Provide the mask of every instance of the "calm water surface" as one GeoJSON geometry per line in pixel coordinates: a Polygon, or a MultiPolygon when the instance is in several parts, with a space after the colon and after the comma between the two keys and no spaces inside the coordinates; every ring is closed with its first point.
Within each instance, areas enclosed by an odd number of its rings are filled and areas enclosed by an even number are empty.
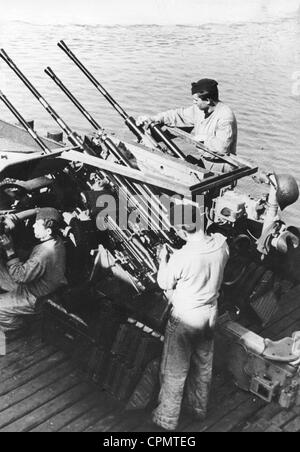
{"type": "MultiPolygon", "coordinates": [[[[93,115],[102,126],[126,137],[131,137],[119,116],[83,75],[56,45],[59,40],[63,39],[121,105],[133,116],[145,113],[154,113],[166,109],[190,104],[190,82],[203,77],[217,78],[220,86],[221,99],[231,105],[235,111],[239,124],[239,155],[249,156],[265,169],[293,173],[300,184],[300,88],[295,81],[300,75],[300,24],[297,19],[289,18],[270,22],[231,24],[209,24],[198,26],[65,26],[42,26],[23,23],[8,23],[0,25],[0,43],[38,89],[70,126],[79,132],[90,131],[90,126],[42,70],[49,65],[93,115]]],[[[56,124],[6,65],[0,61],[0,87],[27,119],[35,118],[37,131],[57,130],[56,124]]],[[[300,201],[289,210],[289,218],[300,220],[300,201]]],[[[1,103],[0,108],[0,118],[15,122],[14,118],[1,103]]]]}

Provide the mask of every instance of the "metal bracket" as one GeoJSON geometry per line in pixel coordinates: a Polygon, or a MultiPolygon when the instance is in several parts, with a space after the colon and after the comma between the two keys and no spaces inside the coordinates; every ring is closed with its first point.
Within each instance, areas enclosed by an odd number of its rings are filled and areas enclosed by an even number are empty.
{"type": "Polygon", "coordinates": [[[277,388],[278,384],[271,381],[262,377],[256,376],[251,379],[250,390],[252,393],[259,397],[267,402],[271,402],[274,396],[276,388],[277,388]]]}

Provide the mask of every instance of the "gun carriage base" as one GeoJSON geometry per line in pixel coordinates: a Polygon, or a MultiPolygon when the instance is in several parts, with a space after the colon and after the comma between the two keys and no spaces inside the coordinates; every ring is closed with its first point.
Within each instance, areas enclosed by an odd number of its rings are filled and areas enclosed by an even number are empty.
{"type": "MultiPolygon", "coordinates": [[[[158,249],[164,242],[174,248],[180,246],[180,240],[171,226],[167,208],[160,199],[162,195],[176,197],[178,204],[199,205],[202,214],[203,226],[208,232],[220,232],[227,237],[231,252],[220,299],[220,313],[231,312],[238,321],[235,329],[229,320],[222,325],[222,333],[240,345],[239,323],[254,317],[262,324],[269,323],[277,307],[277,298],[288,280],[294,286],[300,278],[293,264],[298,257],[299,231],[295,228],[290,228],[279,218],[279,211],[296,201],[300,193],[294,179],[285,175],[269,175],[269,194],[256,199],[240,191],[236,185],[238,181],[257,172],[257,167],[231,157],[222,157],[232,168],[224,174],[214,173],[188,162],[178,146],[168,139],[160,128],[153,126],[151,136],[139,127],[80,63],[62,41],[60,46],[118,111],[142,144],[121,141],[103,131],[100,126],[62,84],[50,68],[45,71],[57,83],[96,130],[96,134],[83,138],[65,123],[17,67],[2,49],[0,55],[64,131],[72,147],[54,146],[52,142],[40,139],[2,92],[0,98],[23,126],[41,151],[22,153],[19,145],[11,152],[2,152],[0,164],[0,191],[3,216],[13,221],[23,217],[26,234],[32,218],[23,212],[50,205],[63,212],[65,224],[62,232],[68,248],[69,288],[44,299],[44,336],[51,340],[58,340],[65,349],[71,351],[95,381],[121,399],[128,398],[148,365],[159,358],[164,327],[168,314],[168,301],[156,283],[158,249]],[[104,211],[106,198],[126,201],[126,212],[131,214],[125,228],[119,227],[120,207],[104,211]],[[103,224],[108,225],[107,232],[101,228],[103,224]]],[[[267,393],[267,384],[263,385],[264,377],[255,375],[250,388],[244,385],[244,389],[252,389],[257,384],[256,394],[270,400],[276,391],[267,393]]],[[[249,372],[256,373],[259,366],[264,376],[271,356],[261,353],[249,372]]],[[[0,123],[0,132],[14,138],[24,142],[24,135],[19,129],[0,123]]],[[[294,384],[289,371],[281,381],[281,389],[294,384]]],[[[278,373],[275,369],[267,378],[271,379],[278,373]]],[[[202,152],[213,153],[202,146],[202,152]]],[[[296,395],[292,401],[298,403],[296,395]]]]}
{"type": "MultiPolygon", "coordinates": [[[[142,285],[135,284],[122,259],[117,266],[119,270],[102,280],[98,271],[99,260],[98,245],[104,236],[95,227],[96,215],[91,203],[99,193],[99,184],[86,185],[86,178],[90,176],[80,165],[90,163],[90,167],[112,168],[124,173],[124,169],[115,163],[103,161],[97,158],[87,156],[75,150],[63,147],[55,150],[51,156],[10,154],[7,159],[2,160],[1,192],[21,190],[22,197],[18,200],[19,208],[34,206],[44,198],[43,203],[61,191],[59,171],[63,171],[73,188],[73,200],[68,193],[60,193],[54,204],[66,213],[69,219],[68,228],[80,225],[86,227],[85,235],[93,236],[92,243],[84,242],[85,246],[96,250],[94,258],[86,253],[86,269],[80,276],[81,283],[74,288],[48,298],[44,305],[44,337],[65,349],[86,369],[93,380],[120,398],[127,399],[142,376],[142,369],[148,367],[142,356],[147,356],[157,362],[161,350],[163,327],[168,314],[168,304],[157,290],[144,291],[142,285]],[[107,332],[99,338],[94,332],[98,329],[107,332]],[[132,348],[121,347],[123,340],[131,344],[132,348]],[[75,161],[78,166],[76,172],[69,170],[75,161]],[[104,363],[110,362],[107,372],[103,372],[104,363]],[[138,351],[139,361],[131,361],[138,351]],[[95,269],[92,264],[95,257],[98,262],[95,269]],[[15,180],[16,173],[24,179],[15,180]],[[103,345],[104,337],[109,342],[103,345]],[[88,310],[85,303],[90,300],[88,310]],[[123,278],[120,284],[120,276],[123,272],[123,278]],[[88,201],[90,210],[86,211],[88,201]],[[92,281],[88,280],[93,272],[92,281]],[[114,300],[112,305],[108,298],[114,300]],[[124,291],[126,286],[127,298],[124,291]]],[[[219,177],[197,169],[197,175],[203,179],[196,184],[192,175],[190,185],[183,186],[181,176],[181,195],[189,193],[191,198],[196,194],[205,193],[211,209],[210,215],[215,215],[218,220],[210,223],[211,230],[220,230],[228,236],[232,251],[232,260],[226,272],[221,305],[222,313],[228,309],[234,314],[239,311],[239,322],[249,315],[249,299],[256,299],[253,293],[267,272],[272,272],[272,278],[266,281],[265,288],[273,291],[275,274],[278,268],[274,255],[270,264],[267,256],[263,263],[255,241],[250,240],[249,229],[257,234],[262,231],[263,223],[252,218],[245,224],[245,196],[232,189],[232,184],[239,176],[254,173],[256,169],[243,168],[233,174],[219,177]],[[252,286],[242,292],[237,286],[243,286],[242,276],[248,274],[250,265],[252,270],[252,286]],[[220,195],[211,200],[209,196],[210,192],[216,193],[216,186],[220,195]],[[229,221],[225,221],[224,208],[230,209],[229,221]],[[235,291],[234,303],[229,304],[235,291]]],[[[140,182],[151,181],[151,186],[169,193],[178,189],[178,179],[184,167],[188,181],[192,165],[179,162],[173,158],[131,143],[121,143],[116,140],[117,145],[131,152],[144,170],[148,162],[147,174],[138,169],[125,172],[140,182]],[[164,174],[174,174],[174,183],[170,177],[164,180],[164,174]],[[152,176],[159,171],[162,176],[152,176]]],[[[241,351],[235,336],[232,347],[235,365],[231,370],[240,387],[254,391],[261,397],[269,400],[274,396],[278,397],[278,384],[268,383],[270,379],[261,377],[257,370],[257,365],[263,375],[265,367],[273,369],[268,358],[258,355],[254,360],[252,351],[241,351]],[[245,362],[245,355],[250,362],[256,364],[248,367],[252,373],[245,386],[245,375],[237,372],[237,362],[245,362]]],[[[278,367],[286,366],[287,370],[281,370],[281,391],[289,396],[279,398],[283,405],[289,399],[295,403],[295,372],[293,366],[274,363],[273,376],[278,376],[278,367]],[[286,392],[292,384],[294,393],[286,392]]],[[[261,204],[249,198],[247,210],[258,212],[252,206],[261,204]]],[[[231,335],[223,329],[227,338],[231,335]]],[[[140,275],[134,280],[142,281],[140,275]]],[[[265,315],[271,315],[273,308],[265,315]]],[[[76,283],[79,277],[77,269],[76,283]]],[[[112,253],[111,260],[116,260],[112,253]]]]}

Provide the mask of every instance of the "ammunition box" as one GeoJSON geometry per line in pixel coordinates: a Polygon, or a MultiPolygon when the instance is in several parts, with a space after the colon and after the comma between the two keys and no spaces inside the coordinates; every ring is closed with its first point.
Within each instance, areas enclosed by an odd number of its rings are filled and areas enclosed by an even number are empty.
{"type": "Polygon", "coordinates": [[[47,303],[45,306],[42,325],[42,336],[43,340],[56,346],[61,349],[73,359],[80,368],[86,369],[95,342],[92,338],[88,336],[88,330],[87,326],[80,318],[61,310],[58,306],[53,303],[47,303]]]}
{"type": "MultiPolygon", "coordinates": [[[[72,304],[72,291],[68,290],[61,297],[62,303],[59,303],[59,296],[45,297],[42,306],[42,336],[45,341],[56,346],[66,352],[69,356],[86,374],[88,379],[107,391],[119,400],[124,400],[130,397],[141,378],[146,367],[151,360],[160,356],[162,349],[162,343],[159,336],[152,336],[153,330],[149,329],[144,331],[145,325],[138,322],[134,323],[127,322],[126,313],[121,309],[117,309],[109,299],[101,297],[96,304],[91,297],[88,301],[91,309],[85,309],[89,312],[82,315],[81,310],[82,302],[77,298],[75,313],[71,308],[72,304]]],[[[78,297],[78,291],[74,295],[78,297]]]]}

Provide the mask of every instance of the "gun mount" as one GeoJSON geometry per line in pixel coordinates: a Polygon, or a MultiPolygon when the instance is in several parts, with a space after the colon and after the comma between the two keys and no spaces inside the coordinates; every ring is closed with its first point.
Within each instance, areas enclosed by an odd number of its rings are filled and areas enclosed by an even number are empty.
{"type": "MultiPolygon", "coordinates": [[[[97,348],[94,334],[91,342],[96,348],[93,353],[102,358],[95,361],[88,351],[86,359],[92,361],[95,378],[111,387],[117,384],[114,379],[116,374],[125,376],[130,381],[128,368],[118,361],[125,353],[122,340],[137,344],[139,335],[147,335],[140,352],[147,353],[149,334],[156,345],[148,358],[158,356],[169,309],[168,301],[156,283],[159,249],[165,242],[172,248],[180,247],[181,243],[170,221],[169,214],[171,204],[200,207],[202,226],[208,233],[219,232],[226,236],[231,250],[231,257],[226,270],[220,301],[221,315],[229,311],[239,323],[253,315],[262,324],[267,324],[276,311],[282,283],[288,280],[293,284],[300,281],[297,271],[291,272],[290,257],[298,248],[300,235],[297,229],[287,227],[280,216],[280,210],[297,200],[299,195],[298,186],[291,176],[270,175],[266,178],[267,192],[256,196],[251,195],[253,181],[249,178],[258,172],[258,167],[234,156],[218,156],[230,166],[225,174],[214,172],[185,158],[185,154],[161,129],[153,128],[152,135],[141,129],[109,95],[105,94],[138,136],[139,143],[121,140],[106,132],[67,89],[49,67],[46,72],[60,87],[96,130],[84,138],[67,125],[15,65],[5,52],[1,51],[0,55],[63,130],[71,145],[56,144],[37,135],[2,92],[0,98],[16,117],[28,134],[24,144],[24,132],[0,121],[0,134],[14,137],[15,147],[10,151],[1,152],[0,169],[0,213],[2,217],[18,219],[24,226],[23,231],[30,237],[31,214],[37,207],[52,206],[62,211],[65,223],[62,231],[67,245],[69,292],[47,297],[46,321],[52,324],[57,311],[90,334],[89,321],[96,332],[100,325],[106,332],[107,325],[111,325],[110,342],[97,348]],[[117,314],[118,321],[104,324],[98,311],[99,325],[95,325],[95,318],[83,319],[85,310],[94,313],[82,292],[82,286],[87,293],[93,292],[92,298],[104,306],[103,318],[109,319],[111,313],[103,301],[104,293],[124,316],[117,314]],[[107,358],[111,358],[109,375],[103,376],[98,368],[107,358]],[[247,179],[250,187],[246,192],[241,190],[239,180],[247,179]],[[28,152],[28,136],[33,141],[32,150],[28,152]],[[157,136],[164,143],[154,143],[157,136]],[[23,143],[27,152],[22,152],[23,143]],[[77,307],[79,314],[74,317],[77,307]]],[[[222,332],[234,342],[240,344],[241,331],[229,321],[223,324],[222,332]]],[[[257,393],[270,400],[275,392],[267,391],[261,380],[257,379],[257,393]]],[[[265,353],[252,350],[267,367],[271,357],[265,353]]],[[[281,391],[293,383],[293,372],[282,380],[281,391]]],[[[186,139],[186,135],[178,130],[170,130],[174,135],[186,139]]],[[[141,364],[146,365],[145,359],[141,359],[135,377],[140,376],[141,364]]],[[[196,143],[196,151],[213,153],[206,149],[196,143]]],[[[255,383],[251,378],[251,384],[241,386],[249,391],[255,383]]],[[[195,142],[188,136],[193,154],[195,142]]],[[[45,325],[47,338],[52,336],[45,325]]],[[[93,78],[93,83],[102,90],[97,81],[93,78]]],[[[255,374],[256,364],[250,371],[255,374]]],[[[131,354],[137,352],[132,345],[131,354]]]]}

